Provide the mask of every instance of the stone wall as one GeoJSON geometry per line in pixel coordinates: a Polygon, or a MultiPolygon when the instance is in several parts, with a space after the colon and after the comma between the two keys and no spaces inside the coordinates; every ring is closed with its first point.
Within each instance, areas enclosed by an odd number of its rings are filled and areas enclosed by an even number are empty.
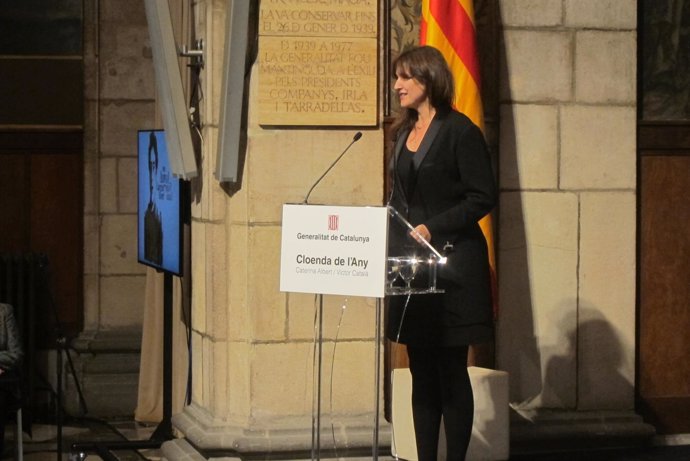
{"type": "Polygon", "coordinates": [[[550,409],[573,410],[632,410],[634,406],[635,361],[636,93],[636,2],[632,0],[585,1],[579,0],[536,0],[532,1],[502,0],[500,6],[503,29],[501,59],[499,276],[501,308],[497,346],[499,368],[510,372],[512,402],[518,410],[550,409]]]}
{"type": "MultiPolygon", "coordinates": [[[[497,366],[510,373],[512,406],[523,413],[552,409],[582,413],[589,410],[631,413],[634,405],[636,164],[635,157],[636,2],[629,0],[497,0],[503,28],[496,58],[500,63],[499,170],[501,193],[498,225],[500,300],[497,346],[497,366]]],[[[260,451],[308,448],[310,443],[314,296],[282,293],[277,289],[281,204],[301,201],[309,187],[351,139],[354,129],[277,129],[258,126],[253,105],[257,100],[256,65],[252,72],[249,100],[248,143],[240,185],[220,185],[213,176],[218,125],[226,1],[198,0],[193,3],[195,37],[204,39],[206,64],[201,76],[201,115],[203,139],[200,175],[192,184],[193,404],[175,417],[175,426],[200,450],[260,451]]],[[[135,179],[136,129],[157,127],[152,65],[142,0],[105,0],[96,11],[93,3],[85,3],[86,126],[85,161],[85,315],[84,350],[91,349],[101,330],[120,331],[115,340],[110,334],[101,343],[119,343],[110,349],[132,349],[141,326],[146,271],[136,261],[136,186],[135,179]]],[[[339,440],[353,447],[370,444],[373,405],[374,301],[325,297],[325,365],[329,379],[333,356],[334,395],[325,402],[333,407],[339,440]],[[332,339],[340,339],[334,353],[332,339]]],[[[383,133],[377,128],[364,130],[364,136],[312,195],[313,203],[377,204],[382,197],[383,133]]]]}
{"type": "MultiPolygon", "coordinates": [[[[581,416],[549,419],[572,433],[580,426],[591,429],[590,409],[600,421],[623,423],[628,435],[644,432],[633,413],[635,330],[635,140],[636,4],[632,1],[537,0],[528,2],[507,0],[497,1],[503,29],[496,57],[500,66],[499,167],[501,194],[499,217],[499,249],[500,311],[497,344],[497,365],[510,373],[512,406],[527,418],[551,409],[581,416]]],[[[279,293],[277,286],[281,203],[299,201],[312,181],[331,161],[324,153],[340,151],[352,134],[340,131],[267,129],[257,125],[252,105],[256,100],[255,68],[249,103],[249,143],[241,188],[234,192],[218,187],[206,166],[199,201],[193,206],[195,403],[175,418],[175,426],[202,452],[213,450],[263,451],[308,448],[312,379],[309,360],[313,329],[314,301],[311,296],[279,293]]],[[[338,347],[334,404],[340,439],[347,444],[367,443],[371,416],[371,371],[360,364],[372,362],[372,303],[349,300],[338,347]]],[[[365,133],[364,141],[317,192],[315,202],[371,204],[380,198],[382,136],[378,130],[365,133]]],[[[212,58],[204,89],[211,97],[203,111],[210,124],[205,127],[204,165],[212,165],[216,134],[219,51],[222,41],[222,3],[198,1],[196,31],[207,41],[212,58]]],[[[327,335],[341,312],[342,299],[330,298],[326,301],[327,335]]],[[[183,441],[177,442],[182,453],[191,448],[183,441]]]]}
{"type": "MultiPolygon", "coordinates": [[[[132,416],[136,402],[137,381],[146,278],[144,266],[137,263],[137,130],[157,128],[154,79],[151,52],[143,2],[139,0],[84,2],[85,141],[84,146],[84,330],[72,345],[76,349],[75,366],[90,413],[99,416],[132,416]]],[[[69,410],[77,412],[78,398],[72,379],[68,378],[65,383],[69,410]]]]}
{"type": "Polygon", "coordinates": [[[136,236],[137,188],[136,177],[137,129],[155,128],[155,91],[151,54],[143,2],[132,0],[125,3],[117,1],[102,1],[98,10],[90,3],[84,17],[88,28],[85,36],[86,112],[85,179],[85,330],[141,327],[145,268],[137,262],[136,236]]]}

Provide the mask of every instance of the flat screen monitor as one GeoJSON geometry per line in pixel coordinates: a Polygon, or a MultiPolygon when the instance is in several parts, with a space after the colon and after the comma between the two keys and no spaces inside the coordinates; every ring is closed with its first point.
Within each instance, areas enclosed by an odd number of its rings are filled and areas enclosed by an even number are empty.
{"type": "Polygon", "coordinates": [[[181,275],[182,264],[181,179],[172,176],[164,130],[140,130],[138,137],[138,262],[177,275],[181,275]]]}

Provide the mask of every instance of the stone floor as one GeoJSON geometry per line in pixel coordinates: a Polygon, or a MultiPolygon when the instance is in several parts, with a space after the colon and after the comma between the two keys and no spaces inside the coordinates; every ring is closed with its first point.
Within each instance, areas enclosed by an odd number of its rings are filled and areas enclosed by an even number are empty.
{"type": "Polygon", "coordinates": [[[617,449],[585,450],[570,452],[542,454],[540,455],[531,454],[527,455],[511,456],[510,461],[690,461],[690,445],[672,446],[665,445],[661,446],[654,446],[632,449],[617,449]]]}
{"type": "MultiPolygon", "coordinates": [[[[62,456],[57,455],[57,426],[37,423],[32,426],[31,434],[23,433],[23,448],[25,461],[71,460],[78,460],[70,452],[73,443],[112,442],[139,441],[148,441],[156,427],[145,425],[131,421],[115,421],[111,422],[92,419],[83,419],[64,422],[62,430],[62,456]]],[[[121,461],[161,460],[160,450],[150,448],[138,450],[120,450],[111,452],[121,461]]],[[[5,452],[1,460],[11,460],[15,458],[14,449],[14,428],[8,425],[6,432],[5,452]]],[[[104,459],[93,453],[86,453],[85,461],[95,461],[104,459]]]]}
{"type": "MultiPolygon", "coordinates": [[[[54,460],[77,461],[79,458],[69,453],[73,443],[89,444],[93,442],[103,442],[148,441],[156,428],[131,421],[108,422],[93,419],[69,420],[63,426],[62,456],[57,456],[57,426],[37,423],[33,425],[31,434],[24,434],[24,461],[43,461],[54,460]]],[[[510,461],[690,461],[690,434],[677,436],[657,437],[652,445],[634,449],[579,450],[566,452],[535,454],[519,454],[511,456],[510,461]]],[[[112,451],[113,456],[122,461],[161,460],[161,450],[148,448],[137,450],[130,449],[112,451]]],[[[7,438],[3,460],[14,460],[13,445],[14,428],[8,425],[6,432],[7,438]]],[[[104,459],[93,452],[86,454],[85,461],[96,461],[104,459]]],[[[393,457],[381,455],[379,461],[393,461],[393,457]]],[[[348,458],[347,461],[362,461],[369,458],[348,458]]]]}

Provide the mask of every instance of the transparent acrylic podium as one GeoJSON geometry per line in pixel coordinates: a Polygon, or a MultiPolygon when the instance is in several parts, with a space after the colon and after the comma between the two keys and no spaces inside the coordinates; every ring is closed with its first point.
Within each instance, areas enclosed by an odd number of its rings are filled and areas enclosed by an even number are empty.
{"type": "Polygon", "coordinates": [[[316,376],[315,403],[312,416],[312,460],[321,460],[322,366],[323,324],[323,295],[330,295],[376,297],[375,354],[375,402],[372,459],[378,461],[380,406],[382,323],[382,305],[385,296],[418,295],[444,292],[436,285],[438,267],[445,263],[446,258],[419,234],[403,215],[392,207],[368,207],[292,204],[284,204],[282,220],[280,289],[284,292],[313,293],[318,296],[318,308],[315,320],[316,376]],[[366,269],[357,274],[366,276],[351,277],[343,268],[351,262],[361,268],[363,262],[366,269]]]}
{"type": "Polygon", "coordinates": [[[390,216],[388,230],[388,249],[386,265],[386,285],[385,292],[386,296],[413,295],[423,294],[444,293],[437,286],[438,267],[446,263],[446,258],[416,231],[415,227],[404,218],[401,213],[389,205],[387,209],[390,216]]]}

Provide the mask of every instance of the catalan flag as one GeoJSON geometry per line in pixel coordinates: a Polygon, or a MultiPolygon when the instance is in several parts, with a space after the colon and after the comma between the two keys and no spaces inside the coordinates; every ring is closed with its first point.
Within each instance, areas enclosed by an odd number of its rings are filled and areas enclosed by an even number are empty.
{"type": "MultiPolygon", "coordinates": [[[[455,94],[454,107],[466,115],[484,131],[483,107],[481,98],[479,62],[477,52],[473,0],[422,0],[422,19],[420,27],[420,44],[434,46],[443,54],[455,78],[455,94]]],[[[491,272],[494,315],[498,315],[498,296],[493,228],[491,215],[487,215],[479,222],[487,242],[491,272]]]]}

